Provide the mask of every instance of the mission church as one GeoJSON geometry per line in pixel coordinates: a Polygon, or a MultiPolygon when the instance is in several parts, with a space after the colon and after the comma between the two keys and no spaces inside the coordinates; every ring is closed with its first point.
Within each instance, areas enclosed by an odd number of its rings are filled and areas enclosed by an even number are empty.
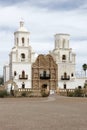
{"type": "Polygon", "coordinates": [[[54,45],[54,49],[51,51],[46,55],[40,54],[37,57],[36,54],[30,45],[29,40],[29,35],[30,35],[29,31],[25,28],[23,20],[22,22],[21,20],[19,29],[15,32],[14,33],[14,45],[12,49],[9,54],[9,62],[8,64],[4,66],[4,83],[7,88],[10,89],[9,84],[15,83],[16,89],[28,89],[41,90],[39,89],[45,88],[49,90],[50,91],[54,91],[58,89],[74,89],[79,86],[83,87],[86,80],[86,78],[77,78],[75,74],[76,59],[76,55],[72,50],[72,48],[70,48],[70,35],[68,34],[56,34],[55,37],[54,45]]]}

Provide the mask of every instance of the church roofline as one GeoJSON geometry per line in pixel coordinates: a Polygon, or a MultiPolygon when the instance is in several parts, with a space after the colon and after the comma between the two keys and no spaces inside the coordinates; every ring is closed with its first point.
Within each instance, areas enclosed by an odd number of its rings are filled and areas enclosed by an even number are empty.
{"type": "Polygon", "coordinates": [[[25,33],[30,34],[30,32],[26,31],[15,31],[14,34],[19,33],[25,33]]]}
{"type": "Polygon", "coordinates": [[[58,33],[56,35],[55,33],[55,37],[57,35],[65,35],[70,36],[70,34],[58,33]]]}

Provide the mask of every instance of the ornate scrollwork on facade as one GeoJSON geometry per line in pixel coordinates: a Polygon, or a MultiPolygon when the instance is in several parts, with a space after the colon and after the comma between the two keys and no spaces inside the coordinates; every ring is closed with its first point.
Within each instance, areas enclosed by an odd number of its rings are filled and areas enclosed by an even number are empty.
{"type": "Polygon", "coordinates": [[[43,87],[49,90],[56,90],[58,82],[57,79],[58,81],[58,72],[57,72],[58,70],[57,65],[51,55],[39,55],[36,60],[34,64],[33,62],[32,69],[32,85],[33,89],[37,89],[39,90],[43,88],[43,87]]]}

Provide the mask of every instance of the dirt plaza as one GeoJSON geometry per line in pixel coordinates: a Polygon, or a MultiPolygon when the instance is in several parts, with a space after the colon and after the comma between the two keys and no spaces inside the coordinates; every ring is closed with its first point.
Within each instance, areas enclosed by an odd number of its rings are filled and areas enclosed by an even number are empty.
{"type": "Polygon", "coordinates": [[[87,98],[74,98],[59,96],[50,96],[46,98],[0,98],[0,130],[87,130],[87,98]]]}

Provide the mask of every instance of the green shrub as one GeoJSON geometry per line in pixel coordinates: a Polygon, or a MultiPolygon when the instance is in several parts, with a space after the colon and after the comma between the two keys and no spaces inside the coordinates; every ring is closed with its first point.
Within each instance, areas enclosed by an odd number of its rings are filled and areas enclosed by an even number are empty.
{"type": "Polygon", "coordinates": [[[85,94],[85,97],[87,97],[87,94],[85,94]]]}
{"type": "MultiPolygon", "coordinates": [[[[69,92],[68,90],[67,95],[67,96],[72,97],[83,97],[85,93],[84,93],[83,89],[79,88],[77,88],[73,91],[75,92],[69,92]]],[[[85,96],[86,96],[86,95],[85,94],[85,96]]]]}
{"type": "Polygon", "coordinates": [[[83,97],[84,94],[82,89],[78,88],[76,88],[74,92],[74,96],[77,97],[83,97]]]}
{"type": "Polygon", "coordinates": [[[18,95],[18,90],[14,90],[14,96],[17,97],[18,95]]]}
{"type": "Polygon", "coordinates": [[[67,96],[72,97],[74,96],[74,92],[69,92],[68,91],[67,96]]]}
{"type": "Polygon", "coordinates": [[[24,92],[20,95],[23,97],[26,97],[26,95],[27,97],[26,92],[24,92]]]}
{"type": "Polygon", "coordinates": [[[1,92],[0,90],[0,97],[3,97],[1,98],[6,97],[9,95],[6,90],[2,90],[1,92]]]}
{"type": "Polygon", "coordinates": [[[48,97],[49,95],[50,94],[44,91],[46,90],[41,90],[41,96],[44,97],[48,97]]]}

